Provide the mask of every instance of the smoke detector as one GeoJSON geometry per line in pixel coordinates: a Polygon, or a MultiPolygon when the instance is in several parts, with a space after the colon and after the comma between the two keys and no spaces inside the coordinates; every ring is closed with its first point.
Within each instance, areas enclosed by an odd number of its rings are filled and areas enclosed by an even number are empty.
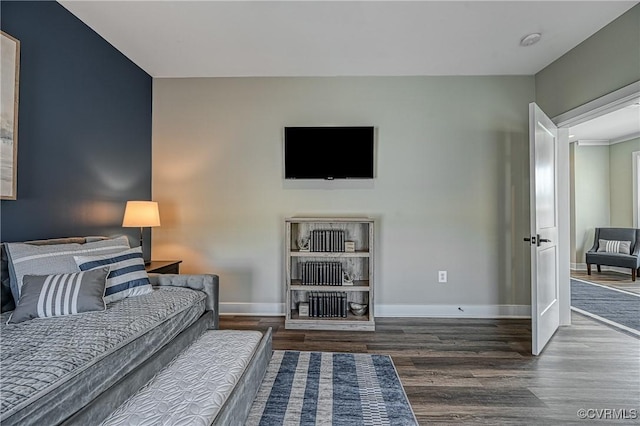
{"type": "Polygon", "coordinates": [[[538,42],[541,38],[541,33],[532,33],[523,37],[520,42],[520,45],[524,47],[533,45],[534,44],[538,42]]]}

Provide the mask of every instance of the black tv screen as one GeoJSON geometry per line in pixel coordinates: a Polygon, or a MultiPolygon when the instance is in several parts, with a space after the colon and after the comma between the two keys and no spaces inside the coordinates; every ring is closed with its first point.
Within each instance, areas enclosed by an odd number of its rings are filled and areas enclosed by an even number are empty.
{"type": "Polygon", "coordinates": [[[284,127],[285,179],[369,179],[374,177],[374,127],[284,127]]]}

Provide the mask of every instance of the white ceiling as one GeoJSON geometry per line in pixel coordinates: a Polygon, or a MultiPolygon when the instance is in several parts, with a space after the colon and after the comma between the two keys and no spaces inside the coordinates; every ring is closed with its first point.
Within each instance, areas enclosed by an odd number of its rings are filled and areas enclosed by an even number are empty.
{"type": "MultiPolygon", "coordinates": [[[[637,1],[312,1],[276,1],[94,0],[57,0],[65,7],[153,77],[300,76],[392,76],[415,75],[532,75],[545,67],[633,6],[637,1]],[[533,46],[522,47],[518,44],[522,37],[533,32],[542,32],[542,40],[533,46]]],[[[572,140],[615,140],[640,133],[640,108],[628,107],[571,128],[572,140]]]]}
{"type": "Polygon", "coordinates": [[[561,56],[637,3],[630,1],[391,1],[142,1],[58,0],[61,4],[153,77],[286,76],[372,76],[433,75],[532,75],[561,56]],[[519,47],[520,38],[531,32],[542,32],[541,42],[529,47],[519,47]]]}
{"type": "Polygon", "coordinates": [[[640,99],[636,99],[632,104],[623,107],[615,111],[593,119],[570,128],[570,141],[595,142],[599,144],[609,144],[640,137],[640,99]]]}

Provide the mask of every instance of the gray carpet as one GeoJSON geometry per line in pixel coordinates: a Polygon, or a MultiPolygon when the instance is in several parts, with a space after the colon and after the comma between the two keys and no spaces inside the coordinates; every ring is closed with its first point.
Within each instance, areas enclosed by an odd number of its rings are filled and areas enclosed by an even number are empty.
{"type": "Polygon", "coordinates": [[[615,290],[598,285],[571,279],[571,306],[586,312],[633,330],[640,332],[640,296],[635,295],[615,290]]]}
{"type": "Polygon", "coordinates": [[[390,356],[381,355],[319,352],[275,351],[252,407],[246,424],[266,426],[285,425],[313,425],[322,424],[338,426],[379,425],[403,425],[412,426],[418,424],[399,379],[390,356]]]}

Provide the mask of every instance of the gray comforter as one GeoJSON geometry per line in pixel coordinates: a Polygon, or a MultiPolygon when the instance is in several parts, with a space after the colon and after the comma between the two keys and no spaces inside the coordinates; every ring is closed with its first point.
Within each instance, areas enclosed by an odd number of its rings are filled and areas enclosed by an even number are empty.
{"type": "Polygon", "coordinates": [[[127,370],[131,360],[141,356],[147,357],[199,318],[205,311],[205,294],[199,291],[172,287],[158,287],[151,294],[129,298],[109,305],[107,310],[57,318],[37,319],[18,324],[6,325],[8,314],[1,314],[0,336],[0,392],[1,408],[0,421],[4,424],[21,423],[28,419],[27,424],[39,417],[44,421],[56,423],[60,420],[43,416],[52,405],[61,404],[77,405],[77,401],[93,398],[91,393],[107,386],[119,376],[117,370],[127,370]]]}

